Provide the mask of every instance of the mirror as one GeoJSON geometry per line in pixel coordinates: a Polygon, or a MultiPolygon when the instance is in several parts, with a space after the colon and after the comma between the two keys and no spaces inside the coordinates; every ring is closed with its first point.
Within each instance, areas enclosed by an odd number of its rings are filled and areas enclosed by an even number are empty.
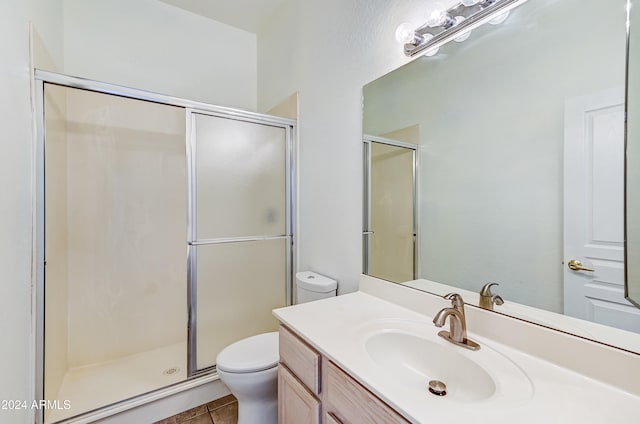
{"type": "MultiPolygon", "coordinates": [[[[624,298],[624,116],[626,0],[587,2],[575,0],[530,0],[514,10],[503,24],[478,27],[464,43],[447,43],[436,56],[420,58],[364,86],[363,130],[365,138],[384,137],[412,127],[419,136],[416,208],[416,280],[385,278],[441,295],[454,290],[462,294],[467,303],[478,304],[480,288],[487,283],[500,283],[492,289],[506,301],[493,310],[640,353],[640,311],[624,298]]],[[[368,237],[375,239],[375,227],[368,237]]]]}
{"type": "Polygon", "coordinates": [[[638,188],[640,184],[640,98],[638,94],[640,90],[640,43],[640,2],[634,0],[630,4],[629,15],[627,62],[627,108],[626,173],[626,217],[625,221],[626,227],[626,278],[625,295],[628,300],[640,307],[640,218],[640,192],[638,188]]]}

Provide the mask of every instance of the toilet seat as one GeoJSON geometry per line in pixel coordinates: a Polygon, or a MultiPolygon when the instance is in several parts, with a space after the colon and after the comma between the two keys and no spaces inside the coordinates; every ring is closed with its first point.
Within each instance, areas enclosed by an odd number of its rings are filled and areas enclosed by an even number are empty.
{"type": "Polygon", "coordinates": [[[266,370],[275,367],[279,361],[278,338],[278,332],[273,332],[256,335],[236,342],[228,346],[219,353],[216,359],[216,368],[224,372],[231,373],[248,373],[266,370]]]}

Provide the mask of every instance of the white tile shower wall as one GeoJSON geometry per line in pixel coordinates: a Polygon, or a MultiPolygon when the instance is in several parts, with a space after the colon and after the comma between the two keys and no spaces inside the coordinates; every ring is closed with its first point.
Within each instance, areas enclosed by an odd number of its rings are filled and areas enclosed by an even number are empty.
{"type": "Polygon", "coordinates": [[[256,109],[256,35],[183,10],[155,0],[109,0],[65,0],[64,35],[65,73],[205,102],[251,110],[256,109]]]}
{"type": "Polygon", "coordinates": [[[299,182],[298,257],[299,269],[319,270],[340,281],[339,294],[355,291],[358,285],[358,276],[361,271],[362,185],[361,154],[362,86],[408,61],[394,38],[395,27],[401,22],[408,21],[417,25],[423,23],[426,1],[408,0],[371,0],[310,2],[303,0],[286,0],[276,15],[258,32],[258,109],[264,112],[293,92],[299,91],[299,182]]]}
{"type": "MultiPolygon", "coordinates": [[[[0,400],[30,400],[33,396],[33,363],[31,305],[32,197],[32,124],[30,106],[29,52],[28,22],[34,22],[40,40],[47,41],[38,48],[48,49],[49,60],[60,65],[62,61],[62,14],[61,1],[37,0],[10,0],[0,2],[0,16],[2,64],[0,68],[0,107],[2,143],[0,149],[0,181],[2,185],[0,207],[0,266],[2,273],[0,284],[0,332],[4,341],[0,344],[0,400]]],[[[27,409],[0,410],[0,422],[29,422],[34,411],[27,409]]]]}

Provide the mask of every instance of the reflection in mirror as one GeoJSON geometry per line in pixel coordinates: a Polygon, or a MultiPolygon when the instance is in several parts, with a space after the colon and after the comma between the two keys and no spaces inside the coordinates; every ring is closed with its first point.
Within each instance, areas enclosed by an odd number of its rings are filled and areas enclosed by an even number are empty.
{"type": "Polygon", "coordinates": [[[640,307],[640,218],[640,178],[640,95],[640,49],[640,1],[632,0],[630,4],[629,15],[629,24],[627,62],[627,105],[626,178],[626,279],[625,294],[628,300],[640,307]]]}
{"type": "Polygon", "coordinates": [[[388,136],[395,136],[395,139],[368,136],[364,136],[364,193],[363,270],[369,275],[395,282],[401,282],[416,279],[415,245],[415,188],[416,150],[418,139],[411,128],[388,136]],[[409,141],[400,141],[401,136],[409,141]]]}
{"type": "Polygon", "coordinates": [[[502,25],[477,28],[465,43],[449,43],[434,57],[422,57],[364,87],[364,133],[379,137],[416,124],[419,130],[418,220],[417,248],[419,252],[418,279],[406,284],[440,294],[455,290],[469,303],[477,303],[481,287],[488,282],[501,283],[493,292],[505,300],[504,305],[495,305],[495,310],[640,353],[640,320],[640,311],[624,299],[624,109],[626,0],[599,2],[535,0],[516,8],[502,25]]]}

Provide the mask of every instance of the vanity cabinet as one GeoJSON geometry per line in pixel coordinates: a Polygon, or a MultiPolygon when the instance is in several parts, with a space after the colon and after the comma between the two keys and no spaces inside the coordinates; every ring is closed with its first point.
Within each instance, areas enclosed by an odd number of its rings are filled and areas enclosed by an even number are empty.
{"type": "Polygon", "coordinates": [[[279,336],[280,362],[278,370],[278,424],[384,424],[409,423],[405,419],[332,362],[317,352],[286,327],[280,325],[279,336]]]}

